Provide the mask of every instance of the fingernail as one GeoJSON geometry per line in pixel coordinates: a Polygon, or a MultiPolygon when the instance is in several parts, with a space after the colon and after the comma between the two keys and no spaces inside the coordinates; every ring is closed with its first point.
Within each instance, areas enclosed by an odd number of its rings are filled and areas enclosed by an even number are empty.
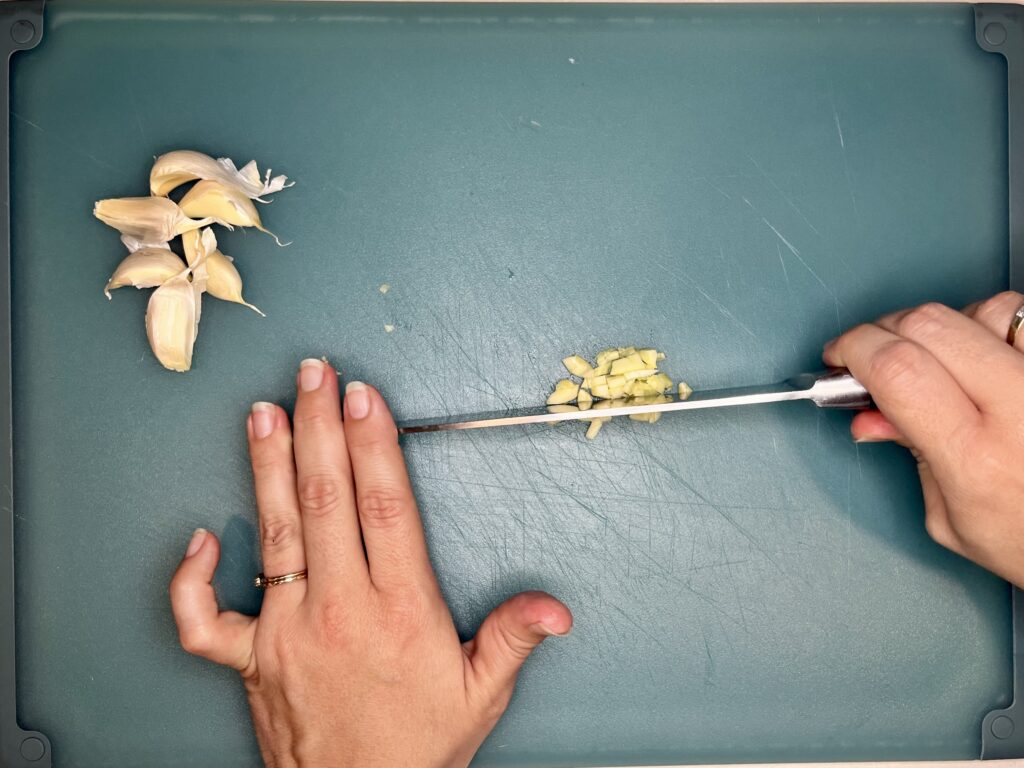
{"type": "Polygon", "coordinates": [[[190,557],[196,554],[202,546],[206,538],[208,532],[202,528],[197,528],[194,532],[190,540],[185,556],[190,557]]]}
{"type": "Polygon", "coordinates": [[[563,632],[557,632],[552,629],[543,623],[537,623],[532,626],[532,629],[536,632],[547,636],[564,637],[569,635],[571,631],[571,628],[563,632]]]}
{"type": "Polygon", "coordinates": [[[882,437],[868,436],[861,437],[855,438],[854,442],[857,444],[866,444],[873,443],[892,442],[889,438],[882,437]]]}
{"type": "Polygon", "coordinates": [[[825,343],[822,349],[826,351],[834,346],[838,339],[839,338],[833,338],[825,343]]]}
{"type": "Polygon", "coordinates": [[[348,415],[353,419],[359,420],[364,418],[368,415],[370,408],[370,401],[368,388],[364,383],[357,381],[352,381],[347,384],[345,401],[348,415]]]}
{"type": "Polygon", "coordinates": [[[324,376],[324,365],[322,361],[317,359],[306,359],[301,362],[300,367],[300,387],[302,391],[307,392],[313,391],[317,389],[321,386],[324,376]]]}
{"type": "Polygon", "coordinates": [[[261,439],[268,437],[273,432],[275,419],[274,414],[275,408],[272,404],[264,402],[256,402],[251,407],[253,432],[256,438],[261,439]]]}

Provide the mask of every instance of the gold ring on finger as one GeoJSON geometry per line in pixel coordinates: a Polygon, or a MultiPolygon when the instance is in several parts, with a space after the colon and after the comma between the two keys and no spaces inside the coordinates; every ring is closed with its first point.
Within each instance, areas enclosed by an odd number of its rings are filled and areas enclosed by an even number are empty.
{"type": "Polygon", "coordinates": [[[1010,324],[1007,334],[1006,340],[1009,345],[1014,346],[1018,332],[1024,323],[1024,304],[1022,304],[1016,311],[1010,324]]]}
{"type": "Polygon", "coordinates": [[[304,580],[307,578],[307,569],[282,575],[269,577],[261,573],[256,576],[253,583],[256,588],[266,589],[270,587],[285,584],[292,582],[304,580]]]}

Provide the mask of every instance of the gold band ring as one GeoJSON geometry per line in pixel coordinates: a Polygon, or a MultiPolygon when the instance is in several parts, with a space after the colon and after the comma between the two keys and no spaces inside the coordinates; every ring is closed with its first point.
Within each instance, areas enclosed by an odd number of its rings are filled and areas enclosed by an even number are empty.
{"type": "Polygon", "coordinates": [[[1006,340],[1009,345],[1014,346],[1018,332],[1024,323],[1024,303],[1017,310],[1013,317],[1008,330],[1006,340]]]}
{"type": "Polygon", "coordinates": [[[307,577],[307,569],[278,576],[268,577],[261,573],[256,576],[254,580],[254,586],[258,588],[265,589],[270,587],[297,581],[305,580],[307,577]]]}

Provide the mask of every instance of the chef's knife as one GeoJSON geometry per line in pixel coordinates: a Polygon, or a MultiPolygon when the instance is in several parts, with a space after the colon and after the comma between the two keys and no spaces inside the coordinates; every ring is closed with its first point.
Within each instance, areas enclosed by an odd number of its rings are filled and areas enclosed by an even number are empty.
{"type": "Polygon", "coordinates": [[[684,401],[670,395],[659,398],[638,398],[639,403],[576,411],[568,406],[547,406],[408,421],[399,425],[399,432],[403,434],[557,422],[642,414],[657,413],[802,400],[808,400],[822,408],[859,409],[870,407],[871,399],[866,389],[845,370],[833,370],[823,373],[801,375],[782,383],[771,385],[695,392],[684,401]]]}

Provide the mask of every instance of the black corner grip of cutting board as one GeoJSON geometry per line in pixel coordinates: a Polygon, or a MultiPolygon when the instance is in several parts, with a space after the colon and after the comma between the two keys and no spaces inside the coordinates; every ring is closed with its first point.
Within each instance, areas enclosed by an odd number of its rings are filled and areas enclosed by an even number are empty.
{"type": "MultiPolygon", "coordinates": [[[[974,7],[976,41],[983,50],[1004,56],[1007,66],[1007,76],[1009,239],[1009,289],[1024,292],[1024,6],[1008,4],[979,4],[974,7]]],[[[1024,757],[1024,591],[1014,588],[1012,592],[1013,632],[1013,701],[1008,707],[988,712],[982,720],[982,759],[1008,759],[1024,757]]]]}
{"type": "Polygon", "coordinates": [[[10,204],[10,143],[9,116],[10,94],[10,58],[16,52],[33,48],[40,42],[43,32],[44,0],[0,0],[0,51],[2,62],[0,79],[2,114],[0,118],[0,277],[0,421],[0,497],[0,768],[48,768],[51,764],[51,744],[43,733],[22,730],[17,721],[15,675],[15,595],[14,591],[12,425],[10,255],[11,251],[10,204]]]}

